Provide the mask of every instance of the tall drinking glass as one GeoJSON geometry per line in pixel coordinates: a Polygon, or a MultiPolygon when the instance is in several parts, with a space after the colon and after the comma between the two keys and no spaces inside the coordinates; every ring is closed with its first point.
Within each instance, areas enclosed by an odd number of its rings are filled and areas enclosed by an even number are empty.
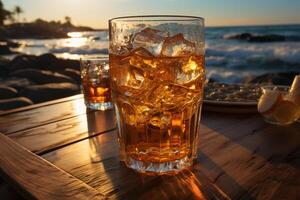
{"type": "Polygon", "coordinates": [[[179,171],[192,165],[196,155],[199,131],[203,91],[205,79],[204,58],[204,19],[199,17],[181,16],[133,16],[110,19],[109,24],[110,43],[109,52],[111,82],[113,99],[118,123],[121,159],[125,161],[127,166],[141,172],[145,172],[162,174],[179,171]]]}

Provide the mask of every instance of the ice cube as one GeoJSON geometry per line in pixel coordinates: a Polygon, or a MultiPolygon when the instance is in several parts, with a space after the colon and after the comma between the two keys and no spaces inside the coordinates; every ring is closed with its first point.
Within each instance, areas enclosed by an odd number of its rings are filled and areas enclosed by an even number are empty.
{"type": "Polygon", "coordinates": [[[195,43],[189,41],[184,38],[183,33],[182,35],[181,33],[174,36],[166,38],[163,43],[161,51],[161,55],[171,57],[181,56],[195,54],[196,49],[195,44],[195,43]]]}
{"type": "Polygon", "coordinates": [[[174,71],[174,68],[170,68],[162,66],[161,66],[159,70],[156,73],[156,77],[161,81],[165,81],[174,82],[174,81],[176,77],[176,75],[174,71]]]}
{"type": "Polygon", "coordinates": [[[134,109],[132,105],[128,102],[124,102],[121,104],[121,108],[122,116],[123,116],[126,123],[130,125],[135,125],[136,123],[136,118],[134,109]]]}
{"type": "Polygon", "coordinates": [[[148,50],[142,47],[139,47],[131,51],[131,54],[138,56],[140,56],[144,58],[149,58],[149,59],[154,57],[148,50]]]}
{"type": "Polygon", "coordinates": [[[149,121],[150,124],[155,127],[160,127],[158,128],[164,129],[168,127],[170,124],[171,126],[171,112],[163,112],[161,113],[162,112],[158,113],[152,116],[152,117],[149,121]]]}
{"type": "Polygon", "coordinates": [[[140,89],[141,88],[144,81],[143,71],[140,69],[130,66],[129,69],[128,73],[127,73],[125,85],[126,86],[136,89],[140,89]]]}
{"type": "Polygon", "coordinates": [[[114,73],[114,77],[112,79],[125,95],[130,96],[136,96],[142,93],[146,90],[150,83],[149,79],[145,77],[145,71],[140,68],[127,64],[119,67],[118,68],[114,73]]]}
{"type": "Polygon", "coordinates": [[[118,73],[116,73],[114,80],[115,81],[117,82],[119,86],[124,86],[129,87],[135,89],[139,89],[141,86],[144,80],[143,73],[140,69],[129,66],[123,66],[119,68],[118,73]]]}
{"type": "Polygon", "coordinates": [[[179,68],[176,68],[176,83],[181,84],[187,84],[192,82],[199,78],[202,78],[204,81],[205,75],[205,71],[203,65],[204,67],[204,61],[203,57],[201,57],[191,56],[187,62],[182,64],[183,65],[179,68]]]}
{"type": "Polygon", "coordinates": [[[132,56],[131,56],[129,61],[130,65],[132,65],[138,68],[141,68],[146,71],[151,72],[157,67],[158,63],[154,58],[154,56],[147,50],[145,48],[139,47],[131,52],[132,56]]]}
{"type": "Polygon", "coordinates": [[[156,87],[151,91],[147,97],[147,101],[151,103],[152,103],[152,105],[158,109],[163,110],[167,110],[182,106],[183,105],[192,100],[195,95],[193,91],[186,87],[180,85],[169,83],[163,83],[156,87]]]}
{"type": "Polygon", "coordinates": [[[148,50],[152,55],[156,56],[160,54],[162,47],[164,39],[164,38],[168,36],[168,33],[157,30],[155,29],[147,28],[145,29],[144,29],[140,32],[135,34],[134,38],[132,43],[133,49],[138,49],[136,48],[142,47],[148,50]]]}
{"type": "Polygon", "coordinates": [[[200,66],[198,66],[198,64],[196,60],[195,56],[191,56],[188,61],[187,63],[182,66],[182,70],[184,73],[188,73],[196,71],[199,67],[200,68],[200,66]]]}
{"type": "Polygon", "coordinates": [[[142,124],[146,123],[147,119],[148,121],[150,117],[152,111],[151,108],[146,105],[135,105],[134,108],[135,108],[136,118],[137,123],[142,124]]]}
{"type": "Polygon", "coordinates": [[[100,66],[89,63],[86,65],[89,65],[87,69],[82,70],[82,77],[87,76],[88,78],[89,83],[93,85],[95,85],[99,84],[101,79],[99,79],[99,76],[101,76],[101,68],[100,66]]]}

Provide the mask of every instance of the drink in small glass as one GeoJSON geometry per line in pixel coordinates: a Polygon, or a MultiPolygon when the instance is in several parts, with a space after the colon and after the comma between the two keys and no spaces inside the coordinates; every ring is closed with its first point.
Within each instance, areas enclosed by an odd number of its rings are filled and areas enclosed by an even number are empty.
{"type": "Polygon", "coordinates": [[[115,106],[119,132],[120,154],[127,166],[141,172],[160,174],[177,172],[192,165],[194,157],[196,158],[204,83],[205,79],[204,58],[204,19],[197,17],[173,16],[139,16],[135,17],[123,17],[110,20],[110,47],[109,58],[113,101],[115,106]]]}
{"type": "Polygon", "coordinates": [[[111,99],[110,79],[109,72],[109,64],[107,58],[88,58],[84,59],[81,59],[80,63],[81,67],[81,71],[82,89],[84,96],[85,103],[88,108],[98,110],[104,110],[111,109],[113,106],[111,99]]]}
{"type": "Polygon", "coordinates": [[[272,124],[279,125],[288,125],[293,123],[299,119],[300,115],[300,76],[296,76],[291,87],[289,88],[285,86],[264,86],[261,88],[263,93],[258,102],[257,108],[259,113],[261,113],[265,121],[272,124]]]}

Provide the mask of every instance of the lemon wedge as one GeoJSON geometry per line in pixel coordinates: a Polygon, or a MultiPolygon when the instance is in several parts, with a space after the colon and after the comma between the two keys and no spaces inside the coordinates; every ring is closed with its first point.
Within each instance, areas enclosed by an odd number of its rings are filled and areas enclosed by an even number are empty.
{"type": "Polygon", "coordinates": [[[291,87],[289,91],[289,94],[287,95],[289,100],[293,101],[293,102],[299,106],[300,106],[300,75],[296,75],[294,79],[291,87]]]}
{"type": "Polygon", "coordinates": [[[279,91],[275,90],[265,90],[263,95],[260,98],[258,104],[258,112],[264,115],[266,115],[271,114],[274,110],[277,104],[283,99],[282,95],[279,91]]]}
{"type": "Polygon", "coordinates": [[[272,115],[276,121],[277,121],[281,124],[288,124],[292,123],[298,119],[299,118],[300,110],[298,106],[293,102],[288,100],[283,100],[277,104],[272,113],[272,115]]]}

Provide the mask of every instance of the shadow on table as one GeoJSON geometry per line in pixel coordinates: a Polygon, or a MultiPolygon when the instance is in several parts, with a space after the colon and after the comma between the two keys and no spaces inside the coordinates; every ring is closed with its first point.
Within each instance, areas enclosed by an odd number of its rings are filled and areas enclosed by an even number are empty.
{"type": "Polygon", "coordinates": [[[101,137],[95,137],[95,136],[103,134],[107,132],[111,132],[112,130],[116,129],[116,124],[114,115],[114,111],[112,108],[111,110],[90,112],[86,115],[87,119],[88,134],[91,139],[89,139],[89,144],[90,148],[89,150],[90,154],[90,158],[92,162],[97,162],[101,161],[101,154],[103,150],[102,147],[101,143],[103,143],[103,138],[101,137]],[[107,131],[102,131],[105,130],[107,131]]]}
{"type": "MultiPolygon", "coordinates": [[[[96,171],[94,176],[104,181],[99,181],[95,187],[104,192],[104,194],[116,199],[189,199],[229,199],[226,194],[201,171],[201,168],[213,169],[218,173],[222,174],[222,178],[231,189],[235,190],[238,195],[246,199],[253,199],[253,197],[249,194],[232,178],[211,160],[202,153],[199,155],[198,164],[195,164],[193,168],[184,171],[176,175],[150,176],[144,174],[140,174],[126,167],[124,163],[119,161],[119,156],[116,131],[112,132],[108,132],[89,139],[89,148],[91,163],[96,171]],[[202,161],[205,165],[201,165],[202,161]]],[[[106,122],[101,121],[95,114],[87,118],[88,122],[89,131],[93,132],[97,127],[106,122]]]]}
{"type": "MultiPolygon", "coordinates": [[[[110,157],[96,163],[92,163],[97,167],[104,167],[105,174],[100,170],[95,176],[107,181],[106,186],[99,186],[101,191],[106,191],[105,194],[115,199],[191,199],[230,199],[225,192],[224,192],[215,184],[209,179],[199,170],[199,166],[201,163],[195,165],[193,168],[185,170],[177,175],[150,176],[137,173],[125,166],[124,163],[119,161],[118,155],[114,154],[110,157]]],[[[209,158],[205,158],[206,167],[211,167],[222,175],[222,181],[225,182],[230,189],[235,191],[234,197],[240,197],[243,199],[255,199],[244,189],[229,175],[213,163],[209,158]]],[[[204,159],[205,155],[201,155],[201,159],[200,161],[204,159]]]]}
{"type": "MultiPolygon", "coordinates": [[[[293,124],[286,126],[282,126],[270,125],[263,121],[262,117],[256,115],[237,124],[220,129],[215,129],[213,125],[208,125],[204,123],[207,127],[217,132],[220,136],[224,136],[228,139],[233,143],[241,145],[242,148],[246,148],[255,155],[258,155],[265,159],[268,163],[273,164],[288,164],[296,168],[300,168],[299,156],[300,156],[300,123],[297,122],[293,124]]],[[[223,144],[225,149],[229,144],[228,142],[223,144]]]]}
{"type": "MultiPolygon", "coordinates": [[[[295,123],[288,126],[276,126],[265,123],[262,118],[258,115],[249,116],[233,123],[229,120],[237,116],[228,114],[229,123],[219,127],[210,121],[210,122],[203,121],[204,128],[206,132],[201,134],[205,139],[200,146],[202,150],[209,158],[214,160],[217,164],[226,169],[226,172],[230,174],[233,178],[239,178],[235,186],[228,186],[227,180],[231,180],[227,177],[225,182],[223,175],[216,175],[217,182],[220,187],[226,191],[231,189],[227,187],[235,188],[239,185],[256,196],[265,196],[265,198],[272,198],[276,197],[279,199],[283,196],[290,194],[291,198],[295,192],[295,188],[299,187],[299,168],[300,164],[299,160],[300,152],[300,123],[295,123]]],[[[213,117],[218,124],[221,120],[225,121],[228,119],[221,119],[225,116],[220,115],[220,117],[213,117]]],[[[249,199],[238,193],[234,198],[249,199]]],[[[200,159],[201,164],[206,162],[200,159]]],[[[233,183],[236,181],[229,181],[233,183]]]]}

